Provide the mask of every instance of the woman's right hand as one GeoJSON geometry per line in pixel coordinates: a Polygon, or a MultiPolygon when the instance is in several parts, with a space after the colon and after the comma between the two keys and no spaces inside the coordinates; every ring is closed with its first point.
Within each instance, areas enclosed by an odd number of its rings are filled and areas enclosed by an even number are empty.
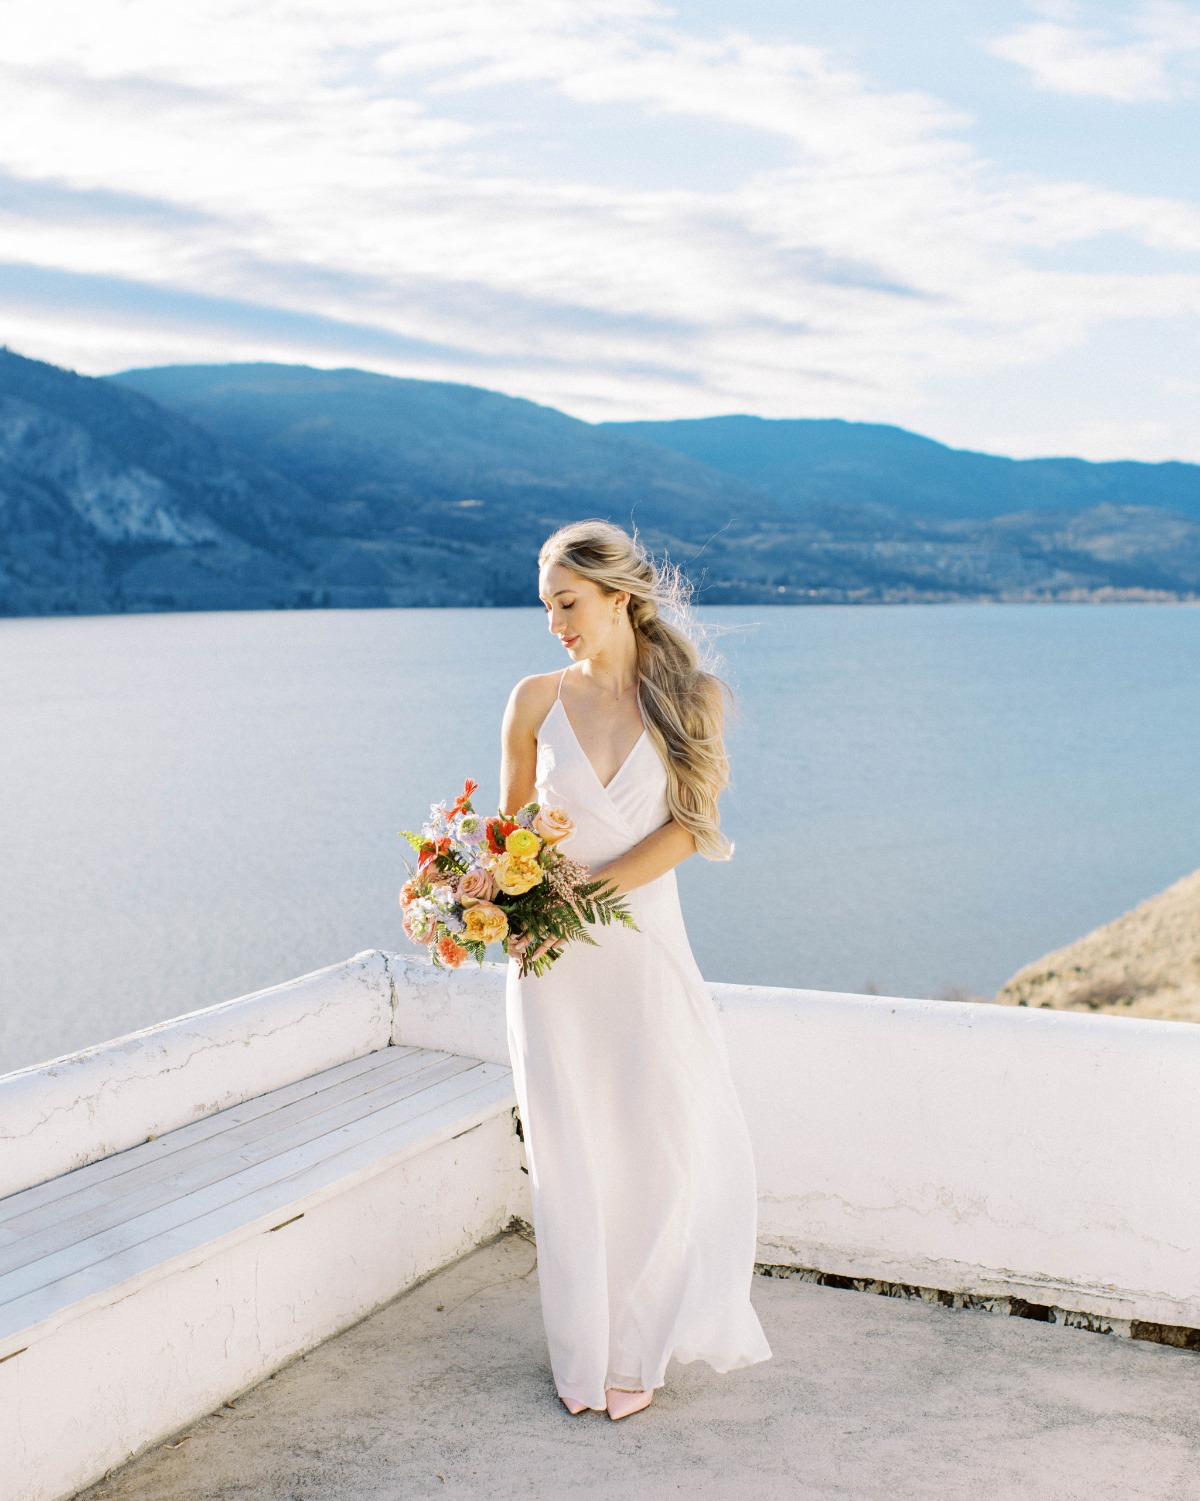
{"type": "Polygon", "coordinates": [[[527,956],[527,951],[531,940],[530,935],[525,934],[509,938],[508,947],[509,956],[515,958],[526,970],[537,959],[542,956],[555,946],[560,941],[553,938],[545,939],[532,953],[527,956]]]}

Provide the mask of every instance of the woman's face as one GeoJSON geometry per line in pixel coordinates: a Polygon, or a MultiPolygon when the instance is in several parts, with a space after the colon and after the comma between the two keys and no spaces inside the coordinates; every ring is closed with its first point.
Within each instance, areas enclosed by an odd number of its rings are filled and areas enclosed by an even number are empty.
{"type": "Polygon", "coordinates": [[[574,661],[592,658],[611,642],[621,627],[627,593],[607,594],[595,583],[576,574],[561,564],[550,564],[539,574],[539,593],[547,612],[549,631],[562,641],[574,661]]]}

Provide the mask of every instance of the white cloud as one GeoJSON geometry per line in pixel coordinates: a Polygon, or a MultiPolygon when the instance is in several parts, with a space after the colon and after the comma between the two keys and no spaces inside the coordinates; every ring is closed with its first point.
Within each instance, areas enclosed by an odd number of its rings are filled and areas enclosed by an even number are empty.
{"type": "Polygon", "coordinates": [[[240,0],[42,2],[1,6],[7,74],[0,82],[0,169],[26,184],[11,213],[0,212],[0,260],[46,267],[60,282],[14,278],[0,324],[11,345],[92,370],[174,359],[298,358],[485,383],[593,417],[691,415],[733,410],[919,421],[923,390],[988,367],[1018,369],[1075,346],[1113,313],[1168,319],[1200,310],[1200,271],[1118,277],[1037,268],[1026,253],[1109,233],[1200,257],[1200,209],[1187,202],[1002,174],[969,147],[970,121],[927,94],[884,89],[813,46],[767,44],[745,32],[698,36],[662,6],[612,0],[346,1],[337,14],[300,0],[248,7],[240,0]],[[778,146],[766,168],[746,146],[746,172],[718,188],[645,187],[638,171],[589,178],[584,153],[569,150],[555,172],[534,164],[526,137],[620,126],[650,153],[666,119],[778,146]],[[551,103],[535,120],[521,109],[534,95],[551,103]]]}
{"type": "Polygon", "coordinates": [[[1169,100],[1195,91],[1194,67],[1200,56],[1200,8],[1174,0],[1147,0],[1129,20],[1127,40],[1118,40],[1109,32],[1071,23],[1078,7],[1057,11],[1064,19],[1048,19],[1023,26],[986,44],[991,53],[1028,69],[1038,87],[1061,93],[1131,103],[1169,100]]]}

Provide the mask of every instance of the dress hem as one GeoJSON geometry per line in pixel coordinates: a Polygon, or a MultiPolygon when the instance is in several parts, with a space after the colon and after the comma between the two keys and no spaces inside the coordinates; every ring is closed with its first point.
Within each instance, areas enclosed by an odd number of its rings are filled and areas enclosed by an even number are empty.
{"type": "MultiPolygon", "coordinates": [[[[726,1374],[736,1370],[744,1369],[772,1358],[774,1353],[767,1347],[764,1353],[743,1352],[728,1363],[722,1363],[721,1357],[711,1357],[702,1353],[689,1354],[672,1351],[665,1361],[657,1378],[649,1384],[636,1387],[632,1385],[632,1378],[607,1376],[605,1389],[656,1390],[666,1384],[666,1371],[672,1359],[683,1365],[703,1361],[709,1365],[716,1374],[726,1374]]],[[[593,1410],[606,1410],[607,1404],[602,1395],[598,1403],[580,1388],[565,1388],[556,1382],[556,1386],[559,1396],[575,1402],[584,1404],[593,1410]]]]}

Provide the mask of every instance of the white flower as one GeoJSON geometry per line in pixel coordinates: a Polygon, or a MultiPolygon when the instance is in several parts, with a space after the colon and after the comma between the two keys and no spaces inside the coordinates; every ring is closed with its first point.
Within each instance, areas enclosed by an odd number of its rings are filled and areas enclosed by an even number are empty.
{"type": "Polygon", "coordinates": [[[425,936],[439,920],[444,920],[443,915],[431,898],[423,897],[414,900],[407,909],[408,923],[414,935],[420,938],[425,936]]]}
{"type": "Polygon", "coordinates": [[[471,813],[459,813],[452,822],[450,830],[453,839],[472,850],[483,841],[483,824],[479,815],[471,813]]]}
{"type": "Polygon", "coordinates": [[[444,802],[431,804],[429,818],[423,826],[421,831],[424,838],[434,840],[446,836],[448,832],[447,806],[444,802]]]}

